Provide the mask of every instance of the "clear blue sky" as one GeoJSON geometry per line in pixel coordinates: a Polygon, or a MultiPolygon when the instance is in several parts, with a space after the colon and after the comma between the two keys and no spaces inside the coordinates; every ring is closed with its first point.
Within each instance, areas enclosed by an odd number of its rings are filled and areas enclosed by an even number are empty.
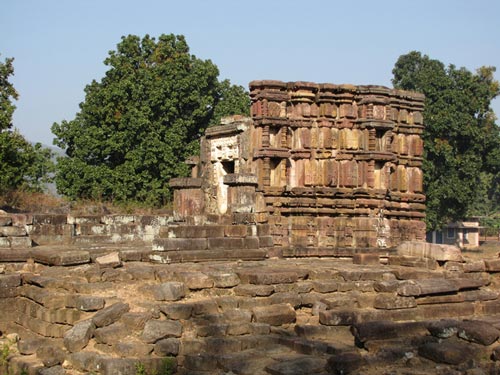
{"type": "MultiPolygon", "coordinates": [[[[443,62],[472,70],[484,65],[497,66],[496,79],[500,79],[500,0],[385,0],[331,1],[261,0],[247,1],[225,0],[140,1],[116,0],[2,0],[0,15],[0,58],[14,57],[15,75],[11,80],[20,94],[13,123],[29,140],[51,145],[54,137],[50,130],[52,123],[73,119],[84,97],[84,87],[94,79],[101,80],[106,68],[102,62],[125,34],[158,36],[164,33],[184,34],[193,54],[202,59],[211,59],[219,68],[221,77],[246,87],[254,79],[301,80],[317,82],[391,85],[392,69],[398,57],[412,50],[417,50],[443,62]]],[[[495,112],[500,116],[500,101],[494,101],[495,112]]]]}

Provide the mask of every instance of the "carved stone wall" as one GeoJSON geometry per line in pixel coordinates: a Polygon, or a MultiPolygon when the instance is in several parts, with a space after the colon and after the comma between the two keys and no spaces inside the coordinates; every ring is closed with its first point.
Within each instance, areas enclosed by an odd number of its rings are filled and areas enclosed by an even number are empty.
{"type": "MultiPolygon", "coordinates": [[[[391,248],[406,240],[425,240],[424,214],[425,202],[422,169],[423,144],[421,136],[424,127],[422,114],[424,95],[377,86],[364,86],[319,84],[304,82],[254,81],[249,84],[252,102],[251,119],[237,116],[225,120],[221,126],[209,128],[202,139],[200,159],[191,180],[200,181],[205,203],[197,206],[186,197],[186,202],[197,207],[204,207],[205,213],[226,216],[234,223],[270,223],[275,247],[283,249],[283,253],[296,256],[341,254],[344,248],[348,253],[357,248],[391,248]]],[[[188,217],[191,209],[181,202],[179,212],[188,217]]],[[[196,196],[191,192],[177,197],[196,196]]]]}

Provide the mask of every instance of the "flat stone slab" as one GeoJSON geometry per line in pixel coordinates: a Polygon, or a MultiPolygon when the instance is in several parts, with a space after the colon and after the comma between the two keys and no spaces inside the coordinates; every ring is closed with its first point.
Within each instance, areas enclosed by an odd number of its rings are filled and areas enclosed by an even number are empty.
{"type": "Polygon", "coordinates": [[[418,354],[423,357],[431,360],[437,363],[443,363],[453,365],[457,365],[470,360],[477,356],[478,352],[471,344],[464,342],[451,341],[451,339],[436,343],[432,342],[426,343],[419,347],[418,354]]]}
{"type": "Polygon", "coordinates": [[[438,261],[453,261],[462,262],[463,260],[460,249],[457,247],[452,245],[434,244],[416,241],[408,241],[401,244],[397,247],[398,255],[414,256],[424,258],[429,258],[438,261]]]}
{"type": "Polygon", "coordinates": [[[291,359],[276,363],[271,364],[265,367],[267,372],[273,375],[293,375],[312,374],[324,372],[327,361],[324,359],[312,357],[303,357],[301,358],[291,359]]]}
{"type": "Polygon", "coordinates": [[[82,264],[89,263],[91,259],[89,251],[81,250],[61,250],[43,249],[38,250],[32,250],[33,259],[37,262],[48,265],[53,266],[69,266],[82,264]]]}

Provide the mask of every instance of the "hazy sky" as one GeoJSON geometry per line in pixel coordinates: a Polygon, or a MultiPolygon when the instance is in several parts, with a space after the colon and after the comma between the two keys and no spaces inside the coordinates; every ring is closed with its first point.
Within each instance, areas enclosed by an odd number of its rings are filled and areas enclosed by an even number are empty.
{"type": "MultiPolygon", "coordinates": [[[[211,59],[219,68],[221,77],[248,88],[250,80],[261,79],[383,85],[391,87],[392,69],[398,57],[412,50],[417,50],[443,62],[474,71],[483,64],[499,67],[495,78],[500,80],[500,0],[392,0],[322,1],[268,0],[264,1],[210,0],[155,1],[151,0],[2,0],[0,7],[0,60],[14,56],[15,75],[11,80],[20,94],[13,123],[29,140],[51,145],[54,137],[50,130],[52,123],[73,119],[84,97],[84,87],[94,79],[101,80],[106,69],[103,61],[120,41],[121,36],[131,34],[157,36],[170,33],[185,35],[192,54],[204,59],[211,59]]],[[[495,112],[500,116],[500,102],[497,98],[494,103],[495,112]]]]}

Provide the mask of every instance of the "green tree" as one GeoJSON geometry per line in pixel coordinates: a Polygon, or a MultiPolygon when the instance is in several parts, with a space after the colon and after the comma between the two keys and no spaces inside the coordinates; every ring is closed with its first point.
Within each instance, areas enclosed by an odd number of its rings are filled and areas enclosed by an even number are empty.
{"type": "Polygon", "coordinates": [[[185,175],[188,171],[183,162],[187,157],[198,152],[198,139],[215,117],[228,114],[228,102],[238,110],[242,107],[240,101],[248,102],[248,96],[242,88],[232,86],[226,81],[218,82],[218,68],[209,60],[202,60],[189,53],[189,49],[184,36],[160,35],[158,40],[147,35],[141,39],[137,36],[131,35],[122,38],[115,51],[111,51],[104,62],[109,68],[100,82],[94,81],[85,88],[86,97],[74,119],[53,124],[52,131],[56,136],[54,143],[65,150],[67,157],[59,158],[56,182],[59,192],[73,199],[88,198],[120,202],[134,201],[156,206],[163,204],[170,199],[169,178],[185,175]],[[236,99],[231,95],[235,92],[241,95],[236,99]]]}
{"type": "Polygon", "coordinates": [[[20,189],[30,191],[42,191],[46,183],[51,182],[50,173],[54,171],[54,166],[51,161],[52,153],[48,148],[43,148],[40,143],[33,145],[22,136],[17,129],[13,129],[12,122],[12,118],[15,108],[12,100],[17,100],[18,94],[10,81],[9,83],[9,77],[14,74],[13,59],[9,57],[4,63],[0,62],[0,193],[3,194],[9,191],[20,189]]]}
{"type": "MultiPolygon", "coordinates": [[[[425,129],[423,136],[424,140],[424,183],[427,199],[427,223],[429,229],[438,228],[447,221],[460,219],[470,214],[478,198],[478,186],[493,181],[493,177],[487,178],[485,174],[496,176],[500,171],[500,129],[495,123],[495,116],[490,106],[491,102],[500,92],[500,85],[493,77],[495,67],[482,67],[473,73],[464,68],[457,68],[453,65],[446,66],[440,61],[431,59],[426,55],[415,51],[400,56],[393,70],[393,83],[396,88],[422,92],[426,95],[424,115],[425,129]]],[[[492,194],[493,184],[482,189],[492,194]]]]}

